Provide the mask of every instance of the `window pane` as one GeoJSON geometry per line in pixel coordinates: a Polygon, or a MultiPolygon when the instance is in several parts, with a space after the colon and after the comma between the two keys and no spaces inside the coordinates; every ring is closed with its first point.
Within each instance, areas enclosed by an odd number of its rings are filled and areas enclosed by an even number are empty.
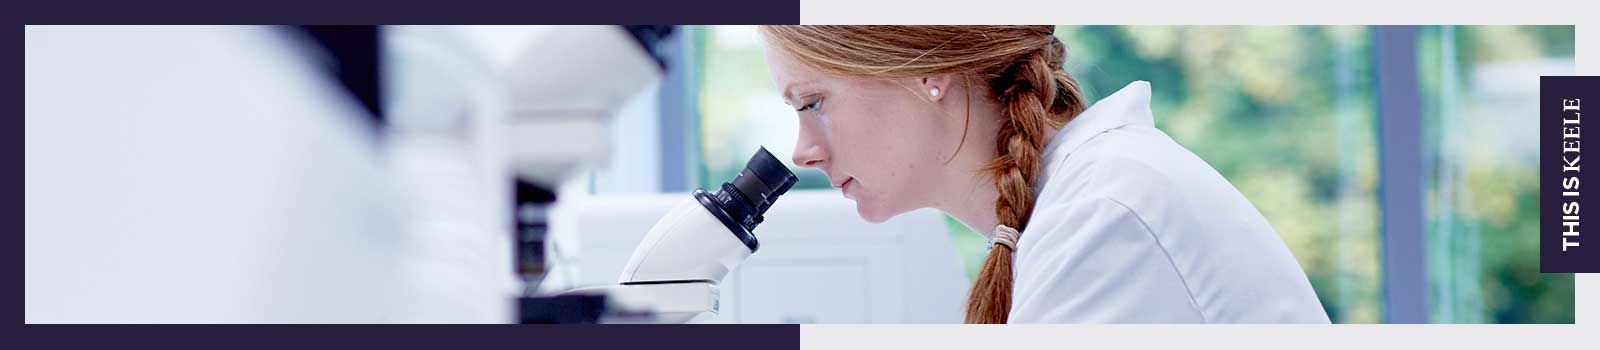
{"type": "Polygon", "coordinates": [[[1435,323],[1573,323],[1573,274],[1539,274],[1538,234],[1537,104],[1539,75],[1573,75],[1574,32],[1572,26],[1450,26],[1424,28],[1419,39],[1419,72],[1426,117],[1424,147],[1427,176],[1429,298],[1435,323]]]}

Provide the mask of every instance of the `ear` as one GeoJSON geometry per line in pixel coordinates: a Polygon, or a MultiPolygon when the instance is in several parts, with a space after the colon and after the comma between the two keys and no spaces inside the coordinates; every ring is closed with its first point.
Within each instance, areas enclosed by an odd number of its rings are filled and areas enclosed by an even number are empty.
{"type": "Polygon", "coordinates": [[[932,101],[937,102],[950,95],[952,86],[953,74],[939,74],[923,77],[918,79],[920,89],[918,93],[932,101]]]}

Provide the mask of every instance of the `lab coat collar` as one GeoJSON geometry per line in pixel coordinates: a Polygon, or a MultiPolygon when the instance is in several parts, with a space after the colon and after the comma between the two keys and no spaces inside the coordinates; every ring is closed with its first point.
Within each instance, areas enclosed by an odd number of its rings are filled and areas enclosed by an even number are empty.
{"type": "Polygon", "coordinates": [[[1060,165],[1061,161],[1085,142],[1106,131],[1129,125],[1136,125],[1154,127],[1153,116],[1150,107],[1150,84],[1145,81],[1134,81],[1116,92],[1100,100],[1071,120],[1052,138],[1047,147],[1047,151],[1041,157],[1043,166],[1034,187],[1036,194],[1060,165]]]}

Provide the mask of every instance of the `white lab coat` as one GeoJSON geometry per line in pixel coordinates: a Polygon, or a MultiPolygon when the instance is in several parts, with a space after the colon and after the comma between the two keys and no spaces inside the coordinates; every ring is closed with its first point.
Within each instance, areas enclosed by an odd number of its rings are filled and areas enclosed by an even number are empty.
{"type": "Polygon", "coordinates": [[[1295,258],[1259,211],[1216,170],[1153,126],[1148,82],[1134,82],[1096,104],[1063,127],[1050,142],[1042,156],[1041,171],[1034,188],[1037,201],[1031,217],[1017,244],[1012,308],[1009,320],[1014,323],[1328,323],[1329,319],[1295,258]]]}

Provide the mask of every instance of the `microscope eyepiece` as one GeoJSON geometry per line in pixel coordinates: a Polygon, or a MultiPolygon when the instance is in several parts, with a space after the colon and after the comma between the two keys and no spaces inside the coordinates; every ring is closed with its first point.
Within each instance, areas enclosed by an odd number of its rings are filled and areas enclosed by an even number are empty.
{"type": "Polygon", "coordinates": [[[763,215],[780,196],[788,191],[798,180],[795,174],[762,146],[737,176],[729,182],[723,183],[720,190],[713,195],[698,189],[695,194],[708,209],[720,219],[754,252],[759,245],[751,231],[764,220],[763,215]]]}
{"type": "Polygon", "coordinates": [[[731,183],[743,194],[750,205],[754,207],[756,215],[763,214],[777,198],[791,188],[797,181],[797,177],[784,164],[762,147],[750,160],[742,171],[731,183]]]}

